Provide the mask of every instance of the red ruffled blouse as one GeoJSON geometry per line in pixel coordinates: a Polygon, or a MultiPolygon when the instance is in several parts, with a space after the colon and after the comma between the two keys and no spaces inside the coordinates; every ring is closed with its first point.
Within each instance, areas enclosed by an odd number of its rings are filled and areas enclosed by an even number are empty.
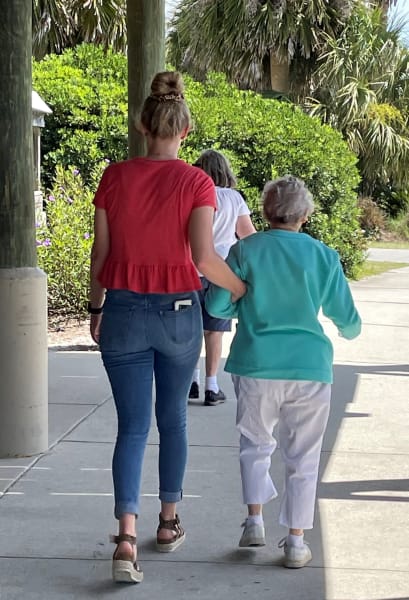
{"type": "Polygon", "coordinates": [[[200,169],[189,165],[181,160],[156,161],[144,158],[135,158],[130,160],[110,165],[104,172],[94,199],[95,207],[106,210],[110,237],[110,251],[98,278],[102,286],[107,289],[125,289],[141,293],[176,293],[200,289],[201,285],[192,259],[188,235],[189,218],[193,209],[204,206],[216,207],[215,187],[211,178],[200,169]]]}

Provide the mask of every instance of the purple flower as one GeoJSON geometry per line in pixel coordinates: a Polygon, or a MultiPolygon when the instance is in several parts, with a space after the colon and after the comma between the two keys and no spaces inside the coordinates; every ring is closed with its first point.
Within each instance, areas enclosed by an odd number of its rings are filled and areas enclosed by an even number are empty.
{"type": "Polygon", "coordinates": [[[43,241],[42,245],[46,247],[52,246],[51,245],[51,240],[48,238],[47,238],[43,241]]]}
{"type": "Polygon", "coordinates": [[[90,234],[88,232],[84,234],[84,239],[89,239],[90,238],[90,234]]]}
{"type": "Polygon", "coordinates": [[[55,196],[51,195],[50,196],[49,194],[48,199],[50,202],[54,202],[55,200],[55,196]]]}
{"type": "Polygon", "coordinates": [[[74,176],[75,176],[79,175],[80,171],[78,169],[74,169],[73,172],[74,176]]]}
{"type": "Polygon", "coordinates": [[[67,198],[67,202],[70,204],[74,203],[73,202],[72,198],[68,197],[67,198]]]}
{"type": "Polygon", "coordinates": [[[40,228],[41,226],[42,225],[38,222],[36,222],[35,225],[36,228],[40,228]]]}
{"type": "Polygon", "coordinates": [[[37,247],[42,245],[42,242],[41,241],[37,239],[36,241],[36,245],[37,247]]]}

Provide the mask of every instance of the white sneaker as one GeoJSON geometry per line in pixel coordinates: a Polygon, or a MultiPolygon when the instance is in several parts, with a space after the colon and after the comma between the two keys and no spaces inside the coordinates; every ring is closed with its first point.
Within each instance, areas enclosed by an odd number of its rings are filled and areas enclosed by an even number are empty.
{"type": "Polygon", "coordinates": [[[265,541],[265,530],[264,525],[261,524],[249,523],[247,518],[242,524],[243,532],[241,538],[239,542],[239,547],[264,546],[266,542],[265,541]]]}
{"type": "Polygon", "coordinates": [[[287,544],[287,536],[279,542],[278,547],[280,548],[284,548],[284,561],[283,565],[287,568],[303,568],[306,564],[312,560],[312,554],[309,546],[305,543],[301,547],[295,546],[291,546],[287,544]]]}

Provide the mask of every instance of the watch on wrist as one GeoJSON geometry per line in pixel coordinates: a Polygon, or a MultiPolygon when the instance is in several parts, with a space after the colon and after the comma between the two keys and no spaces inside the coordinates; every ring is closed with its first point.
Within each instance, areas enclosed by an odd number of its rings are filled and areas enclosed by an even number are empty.
{"type": "Polygon", "coordinates": [[[103,307],[96,308],[92,307],[91,302],[88,302],[87,309],[88,313],[89,313],[92,315],[98,315],[102,313],[103,311],[103,307]]]}

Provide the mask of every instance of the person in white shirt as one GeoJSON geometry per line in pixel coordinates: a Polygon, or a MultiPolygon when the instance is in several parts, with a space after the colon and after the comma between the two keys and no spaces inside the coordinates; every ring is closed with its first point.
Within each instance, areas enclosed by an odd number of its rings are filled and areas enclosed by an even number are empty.
{"type": "MultiPolygon", "coordinates": [[[[224,260],[227,256],[230,248],[236,241],[256,232],[250,217],[250,211],[242,195],[235,189],[236,181],[228,161],[224,155],[212,149],[203,152],[194,165],[205,171],[213,180],[216,186],[217,204],[213,225],[214,246],[216,251],[224,260]]],[[[204,305],[204,300],[209,284],[208,280],[201,275],[202,286],[201,299],[206,357],[205,362],[206,373],[204,406],[214,406],[225,401],[226,397],[218,385],[217,376],[222,350],[222,337],[224,331],[231,331],[231,320],[216,318],[208,314],[204,305]]],[[[189,395],[189,398],[199,398],[200,372],[199,364],[194,373],[189,395]]]]}

